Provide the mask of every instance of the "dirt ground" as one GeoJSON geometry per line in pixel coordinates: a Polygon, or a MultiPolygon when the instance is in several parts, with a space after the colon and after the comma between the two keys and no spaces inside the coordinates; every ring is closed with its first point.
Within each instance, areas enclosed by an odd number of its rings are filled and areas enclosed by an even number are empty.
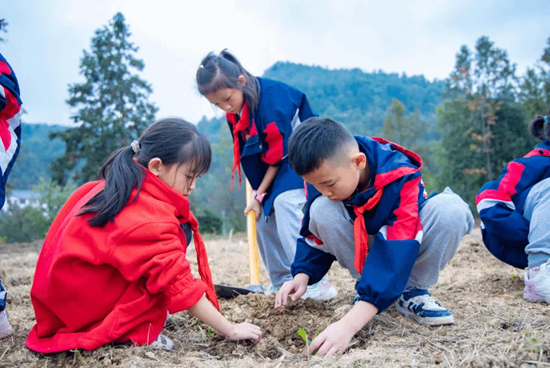
{"type": "MultiPolygon", "coordinates": [[[[341,356],[324,358],[303,356],[304,342],[297,334],[297,329],[304,328],[310,339],[348,311],[354,294],[353,281],[347,271],[335,264],[329,274],[329,280],[338,290],[338,296],[330,302],[300,301],[285,309],[273,310],[274,296],[249,295],[221,301],[222,313],[233,322],[251,322],[260,325],[265,337],[255,346],[247,342],[230,342],[184,312],[169,317],[164,333],[172,338],[177,348],[175,352],[162,352],[143,347],[105,346],[93,352],[81,351],[44,355],[29,351],[24,345],[27,334],[34,323],[34,315],[29,295],[34,269],[41,243],[19,244],[0,244],[0,274],[9,294],[9,319],[15,331],[14,335],[0,341],[0,367],[215,367],[464,367],[550,367],[550,306],[523,301],[523,271],[500,263],[488,253],[482,243],[478,227],[473,234],[466,237],[454,258],[442,273],[439,284],[431,290],[433,296],[452,311],[456,322],[451,326],[427,327],[402,317],[393,306],[370,322],[352,341],[352,346],[341,356]]],[[[244,235],[238,234],[231,238],[205,238],[215,283],[248,287],[248,254],[244,235]]],[[[267,286],[268,278],[262,265],[262,282],[267,286]]],[[[190,251],[189,258],[196,266],[194,251],[190,251]]]]}

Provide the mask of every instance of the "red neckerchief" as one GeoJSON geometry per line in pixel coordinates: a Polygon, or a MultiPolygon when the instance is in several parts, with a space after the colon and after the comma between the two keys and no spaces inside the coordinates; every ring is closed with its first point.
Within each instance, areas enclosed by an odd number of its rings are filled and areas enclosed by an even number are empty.
{"type": "MultiPolygon", "coordinates": [[[[178,212],[178,218],[181,224],[187,222],[193,231],[193,238],[196,251],[198,269],[201,280],[207,285],[206,296],[218,310],[220,309],[218,300],[216,295],[205,247],[203,240],[199,233],[199,223],[189,209],[189,202],[186,197],[176,192],[148,170],[144,170],[147,174],[145,179],[154,185],[149,185],[144,189],[155,197],[173,205],[178,212]]],[[[133,191],[131,198],[135,197],[133,191]]]]}
{"type": "Polygon", "coordinates": [[[219,311],[220,309],[219,304],[212,279],[211,271],[210,270],[206,251],[204,243],[202,238],[198,230],[199,229],[198,222],[190,210],[189,215],[188,222],[190,226],[193,231],[193,238],[196,251],[197,255],[197,260],[199,272],[201,279],[207,286],[206,294],[208,298],[219,311]]]}
{"type": "Polygon", "coordinates": [[[362,274],[365,262],[369,249],[368,241],[369,239],[363,215],[364,212],[371,209],[378,204],[383,192],[383,188],[379,188],[375,193],[363,206],[353,206],[354,212],[357,216],[354,221],[354,231],[355,253],[354,265],[358,272],[362,274]]]}
{"type": "Polygon", "coordinates": [[[241,179],[241,175],[240,164],[241,160],[239,142],[239,132],[244,131],[249,127],[250,123],[250,114],[247,101],[243,104],[242,112],[240,118],[235,114],[226,113],[226,117],[228,121],[232,126],[234,143],[233,146],[233,151],[234,161],[231,174],[231,186],[230,190],[234,189],[233,188],[234,182],[234,173],[238,168],[239,186],[240,190],[241,179]]]}

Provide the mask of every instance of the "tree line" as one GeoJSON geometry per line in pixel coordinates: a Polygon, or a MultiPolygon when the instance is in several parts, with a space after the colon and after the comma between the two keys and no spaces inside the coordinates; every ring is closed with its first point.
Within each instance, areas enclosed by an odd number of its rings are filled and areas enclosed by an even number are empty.
{"type": "MultiPolygon", "coordinates": [[[[276,63],[264,73],[264,77],[280,80],[304,91],[318,115],[330,117],[345,124],[353,134],[384,137],[419,153],[425,162],[423,176],[429,191],[441,191],[448,185],[475,209],[473,202],[476,193],[484,182],[496,179],[507,162],[528,152],[535,142],[527,132],[527,125],[534,115],[545,113],[550,107],[550,37],[542,47],[541,57],[521,76],[517,75],[516,66],[509,58],[506,51],[497,47],[489,38],[483,36],[478,39],[473,50],[464,45],[457,53],[455,67],[444,81],[428,81],[422,76],[387,74],[381,71],[366,73],[358,69],[344,69],[334,70],[285,62],[276,63]]],[[[80,71],[86,82],[69,85],[68,105],[74,109],[73,120],[77,126],[69,129],[52,128],[47,132],[50,140],[49,150],[39,154],[33,153],[31,147],[40,146],[40,139],[32,135],[24,142],[19,160],[34,162],[36,169],[23,168],[19,162],[15,165],[10,180],[12,184],[29,186],[39,177],[45,178],[38,185],[47,213],[42,210],[16,209],[0,217],[0,233],[9,241],[26,241],[43,237],[59,206],[76,186],[97,178],[97,173],[106,155],[129,143],[154,121],[157,107],[148,100],[153,88],[139,74],[146,64],[135,56],[139,48],[129,41],[131,34],[122,14],[118,12],[108,24],[95,32],[89,51],[85,51],[80,63],[80,71]],[[16,238],[12,234],[24,223],[30,224],[31,232],[20,231],[16,238]],[[50,173],[44,164],[36,164],[38,159],[51,161],[50,173]]],[[[190,202],[204,232],[240,231],[244,229],[244,189],[229,191],[232,160],[231,139],[225,118],[203,119],[198,124],[198,129],[206,134],[212,143],[213,159],[210,172],[198,181],[190,202]]]]}

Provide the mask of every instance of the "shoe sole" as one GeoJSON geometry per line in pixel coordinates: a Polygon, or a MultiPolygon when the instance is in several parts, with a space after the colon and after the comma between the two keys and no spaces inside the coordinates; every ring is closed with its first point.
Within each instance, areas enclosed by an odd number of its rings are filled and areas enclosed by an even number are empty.
{"type": "Polygon", "coordinates": [[[528,294],[524,293],[523,296],[524,299],[530,302],[537,303],[546,303],[550,304],[550,297],[546,297],[539,295],[528,294]]]}
{"type": "Polygon", "coordinates": [[[438,317],[422,317],[417,315],[409,310],[404,308],[397,304],[398,311],[406,317],[410,319],[416,320],[417,322],[432,326],[452,324],[454,323],[454,318],[452,315],[448,316],[438,317]]]}
{"type": "Polygon", "coordinates": [[[333,299],[338,293],[335,289],[331,289],[334,291],[329,292],[328,295],[324,295],[323,297],[319,298],[313,298],[307,295],[307,292],[302,296],[302,299],[310,299],[318,301],[327,301],[333,299]]]}

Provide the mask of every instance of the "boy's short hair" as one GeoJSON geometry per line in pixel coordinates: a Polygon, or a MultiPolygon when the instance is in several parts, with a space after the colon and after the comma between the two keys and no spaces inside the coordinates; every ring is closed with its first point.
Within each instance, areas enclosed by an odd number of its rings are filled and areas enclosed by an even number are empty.
{"type": "Polygon", "coordinates": [[[289,161],[292,168],[297,174],[301,176],[306,175],[320,168],[325,160],[337,159],[340,154],[347,151],[346,149],[359,147],[357,142],[351,133],[341,124],[329,118],[312,117],[297,126],[289,140],[289,161]]]}

